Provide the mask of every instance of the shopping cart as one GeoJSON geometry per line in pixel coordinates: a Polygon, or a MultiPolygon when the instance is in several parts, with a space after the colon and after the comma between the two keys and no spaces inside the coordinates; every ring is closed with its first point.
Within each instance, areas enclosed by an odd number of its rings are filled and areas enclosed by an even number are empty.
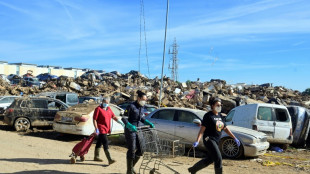
{"type": "Polygon", "coordinates": [[[185,144],[181,143],[180,140],[172,139],[172,140],[159,138],[164,136],[162,131],[161,133],[160,131],[160,137],[158,135],[158,131],[156,129],[145,127],[141,127],[143,128],[138,128],[137,134],[139,139],[140,145],[143,155],[143,159],[139,169],[140,174],[141,173],[148,173],[152,174],[156,172],[157,173],[158,173],[159,167],[160,165],[165,167],[174,173],[180,173],[173,169],[169,166],[163,163],[163,158],[172,158],[177,156],[182,155],[185,153],[185,144]]]}

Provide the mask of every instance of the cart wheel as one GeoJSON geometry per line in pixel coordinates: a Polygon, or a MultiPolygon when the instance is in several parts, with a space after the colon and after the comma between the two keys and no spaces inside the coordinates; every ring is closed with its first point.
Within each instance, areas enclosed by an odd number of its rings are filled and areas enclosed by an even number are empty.
{"type": "Polygon", "coordinates": [[[70,162],[71,164],[75,164],[76,162],[76,158],[75,157],[71,157],[70,162]]]}
{"type": "Polygon", "coordinates": [[[151,171],[150,169],[150,174],[154,174],[156,169],[154,167],[151,171]]]}
{"type": "Polygon", "coordinates": [[[85,157],[84,156],[80,156],[80,159],[82,162],[85,161],[85,157]]]}

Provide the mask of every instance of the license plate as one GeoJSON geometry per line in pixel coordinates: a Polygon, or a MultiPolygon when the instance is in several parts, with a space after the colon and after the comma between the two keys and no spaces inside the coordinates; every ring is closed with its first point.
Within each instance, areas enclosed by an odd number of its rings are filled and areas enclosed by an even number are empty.
{"type": "Polygon", "coordinates": [[[72,122],[73,118],[71,117],[63,117],[62,116],[61,121],[66,122],[72,122]]]}

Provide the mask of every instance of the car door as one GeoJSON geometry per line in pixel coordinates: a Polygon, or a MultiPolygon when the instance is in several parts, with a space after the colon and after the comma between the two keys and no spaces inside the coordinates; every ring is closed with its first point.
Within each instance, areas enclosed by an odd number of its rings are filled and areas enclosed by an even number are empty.
{"type": "Polygon", "coordinates": [[[158,130],[158,134],[165,138],[173,138],[175,135],[175,126],[176,122],[173,120],[175,120],[176,110],[172,109],[161,109],[152,114],[148,119],[150,121],[154,124],[156,129],[158,130]]]}
{"type": "Polygon", "coordinates": [[[274,137],[275,139],[284,140],[288,140],[290,135],[291,133],[291,120],[289,115],[287,109],[283,108],[275,108],[273,109],[274,113],[274,130],[275,128],[274,137]]]}
{"type": "Polygon", "coordinates": [[[274,138],[275,128],[274,118],[273,114],[272,107],[267,107],[261,106],[258,108],[257,117],[257,130],[266,134],[269,139],[271,138],[272,139],[274,138]]]}
{"type": "Polygon", "coordinates": [[[193,122],[194,119],[199,119],[199,117],[195,114],[191,112],[187,111],[179,110],[178,109],[177,114],[175,126],[175,131],[176,139],[177,137],[180,141],[190,143],[195,142],[196,140],[197,135],[200,129],[200,126],[194,123],[193,122]]]}
{"type": "Polygon", "coordinates": [[[34,99],[32,100],[31,109],[31,113],[33,118],[33,122],[34,126],[37,126],[48,125],[48,104],[46,99],[34,99]]]}
{"type": "Polygon", "coordinates": [[[63,105],[63,104],[57,101],[51,100],[48,101],[48,106],[46,119],[50,122],[52,123],[56,114],[59,110],[67,108],[63,105]]]}

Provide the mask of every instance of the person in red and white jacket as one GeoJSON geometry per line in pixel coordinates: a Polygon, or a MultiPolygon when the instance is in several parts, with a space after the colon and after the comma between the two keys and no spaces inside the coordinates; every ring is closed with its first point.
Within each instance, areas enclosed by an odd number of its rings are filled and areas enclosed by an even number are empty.
{"type": "Polygon", "coordinates": [[[95,149],[94,161],[98,161],[102,162],[103,160],[99,158],[100,154],[100,150],[103,144],[103,148],[106,156],[108,160],[109,165],[115,162],[116,161],[112,159],[108,150],[108,141],[107,134],[111,133],[111,119],[113,119],[123,126],[124,128],[124,123],[115,116],[109,105],[110,100],[109,97],[104,97],[101,104],[95,109],[93,117],[93,122],[95,129],[95,131],[98,137],[95,149]]]}

